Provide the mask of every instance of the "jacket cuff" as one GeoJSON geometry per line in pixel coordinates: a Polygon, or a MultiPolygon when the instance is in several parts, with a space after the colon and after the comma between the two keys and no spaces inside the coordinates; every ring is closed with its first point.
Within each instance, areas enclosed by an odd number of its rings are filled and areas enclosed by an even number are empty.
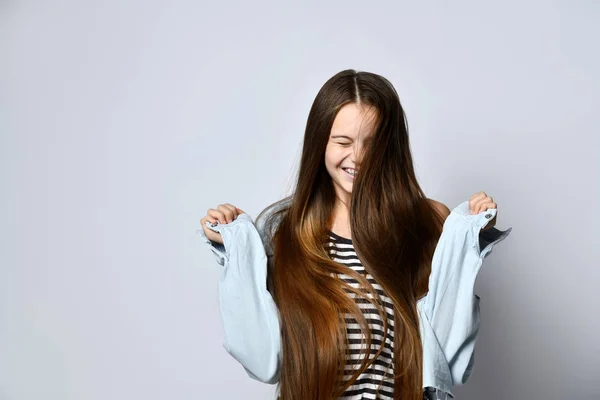
{"type": "Polygon", "coordinates": [[[480,230],[478,237],[478,244],[480,257],[484,258],[492,252],[494,246],[508,236],[512,230],[512,227],[510,227],[505,230],[501,230],[495,227],[493,227],[486,230],[480,230]]]}
{"type": "MultiPolygon", "coordinates": [[[[210,240],[206,235],[202,229],[197,229],[195,234],[199,234],[204,243],[208,245],[212,252],[218,264],[222,266],[226,263],[224,262],[230,258],[228,252],[223,244],[210,240]]],[[[210,221],[204,221],[207,227],[211,228],[210,221]]]]}

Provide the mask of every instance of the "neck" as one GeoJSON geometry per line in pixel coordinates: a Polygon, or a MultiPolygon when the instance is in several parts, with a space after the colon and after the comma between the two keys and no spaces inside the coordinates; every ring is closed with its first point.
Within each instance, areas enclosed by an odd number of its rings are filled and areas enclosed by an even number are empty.
{"type": "Polygon", "coordinates": [[[350,238],[349,212],[349,207],[347,203],[338,198],[334,207],[333,212],[332,221],[332,225],[331,230],[341,236],[350,238]]]}

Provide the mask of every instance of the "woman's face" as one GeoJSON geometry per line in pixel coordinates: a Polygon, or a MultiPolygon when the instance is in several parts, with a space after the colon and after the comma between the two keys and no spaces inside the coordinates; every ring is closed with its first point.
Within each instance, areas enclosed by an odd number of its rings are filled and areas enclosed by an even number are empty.
{"type": "Polygon", "coordinates": [[[350,173],[359,173],[359,164],[363,149],[367,146],[375,127],[376,110],[353,102],[342,107],[335,118],[330,134],[325,153],[325,166],[332,179],[338,199],[348,206],[350,200],[354,178],[350,173]]]}

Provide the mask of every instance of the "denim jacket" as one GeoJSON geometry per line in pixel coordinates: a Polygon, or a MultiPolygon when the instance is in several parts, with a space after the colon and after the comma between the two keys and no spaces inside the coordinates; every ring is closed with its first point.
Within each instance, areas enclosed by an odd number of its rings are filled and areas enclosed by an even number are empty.
{"type": "MultiPolygon", "coordinates": [[[[500,230],[495,227],[486,230],[482,230],[496,215],[496,209],[489,209],[474,215],[470,214],[467,200],[455,207],[444,222],[443,229],[433,255],[428,294],[417,302],[423,351],[423,387],[433,387],[454,397],[452,386],[465,384],[472,372],[474,361],[474,347],[480,324],[480,297],[474,293],[475,280],[485,258],[491,253],[494,246],[508,236],[512,229],[500,230]]],[[[207,227],[221,234],[223,244],[209,240],[201,228],[197,231],[212,251],[218,264],[223,267],[218,283],[218,295],[221,318],[225,336],[223,346],[244,368],[250,377],[262,382],[273,384],[279,381],[279,367],[282,360],[279,312],[266,286],[267,264],[272,256],[272,249],[261,224],[255,224],[247,213],[238,215],[231,223],[212,225],[209,221],[205,222],[207,227]]]]}

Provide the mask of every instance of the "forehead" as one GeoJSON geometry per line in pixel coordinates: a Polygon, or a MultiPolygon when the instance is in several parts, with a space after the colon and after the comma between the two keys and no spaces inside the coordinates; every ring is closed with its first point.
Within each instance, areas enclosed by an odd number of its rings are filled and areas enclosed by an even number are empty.
{"type": "Polygon", "coordinates": [[[345,137],[352,139],[356,139],[360,137],[365,138],[371,136],[375,128],[377,113],[375,108],[369,106],[350,103],[341,108],[335,118],[331,131],[330,136],[345,137]]]}

